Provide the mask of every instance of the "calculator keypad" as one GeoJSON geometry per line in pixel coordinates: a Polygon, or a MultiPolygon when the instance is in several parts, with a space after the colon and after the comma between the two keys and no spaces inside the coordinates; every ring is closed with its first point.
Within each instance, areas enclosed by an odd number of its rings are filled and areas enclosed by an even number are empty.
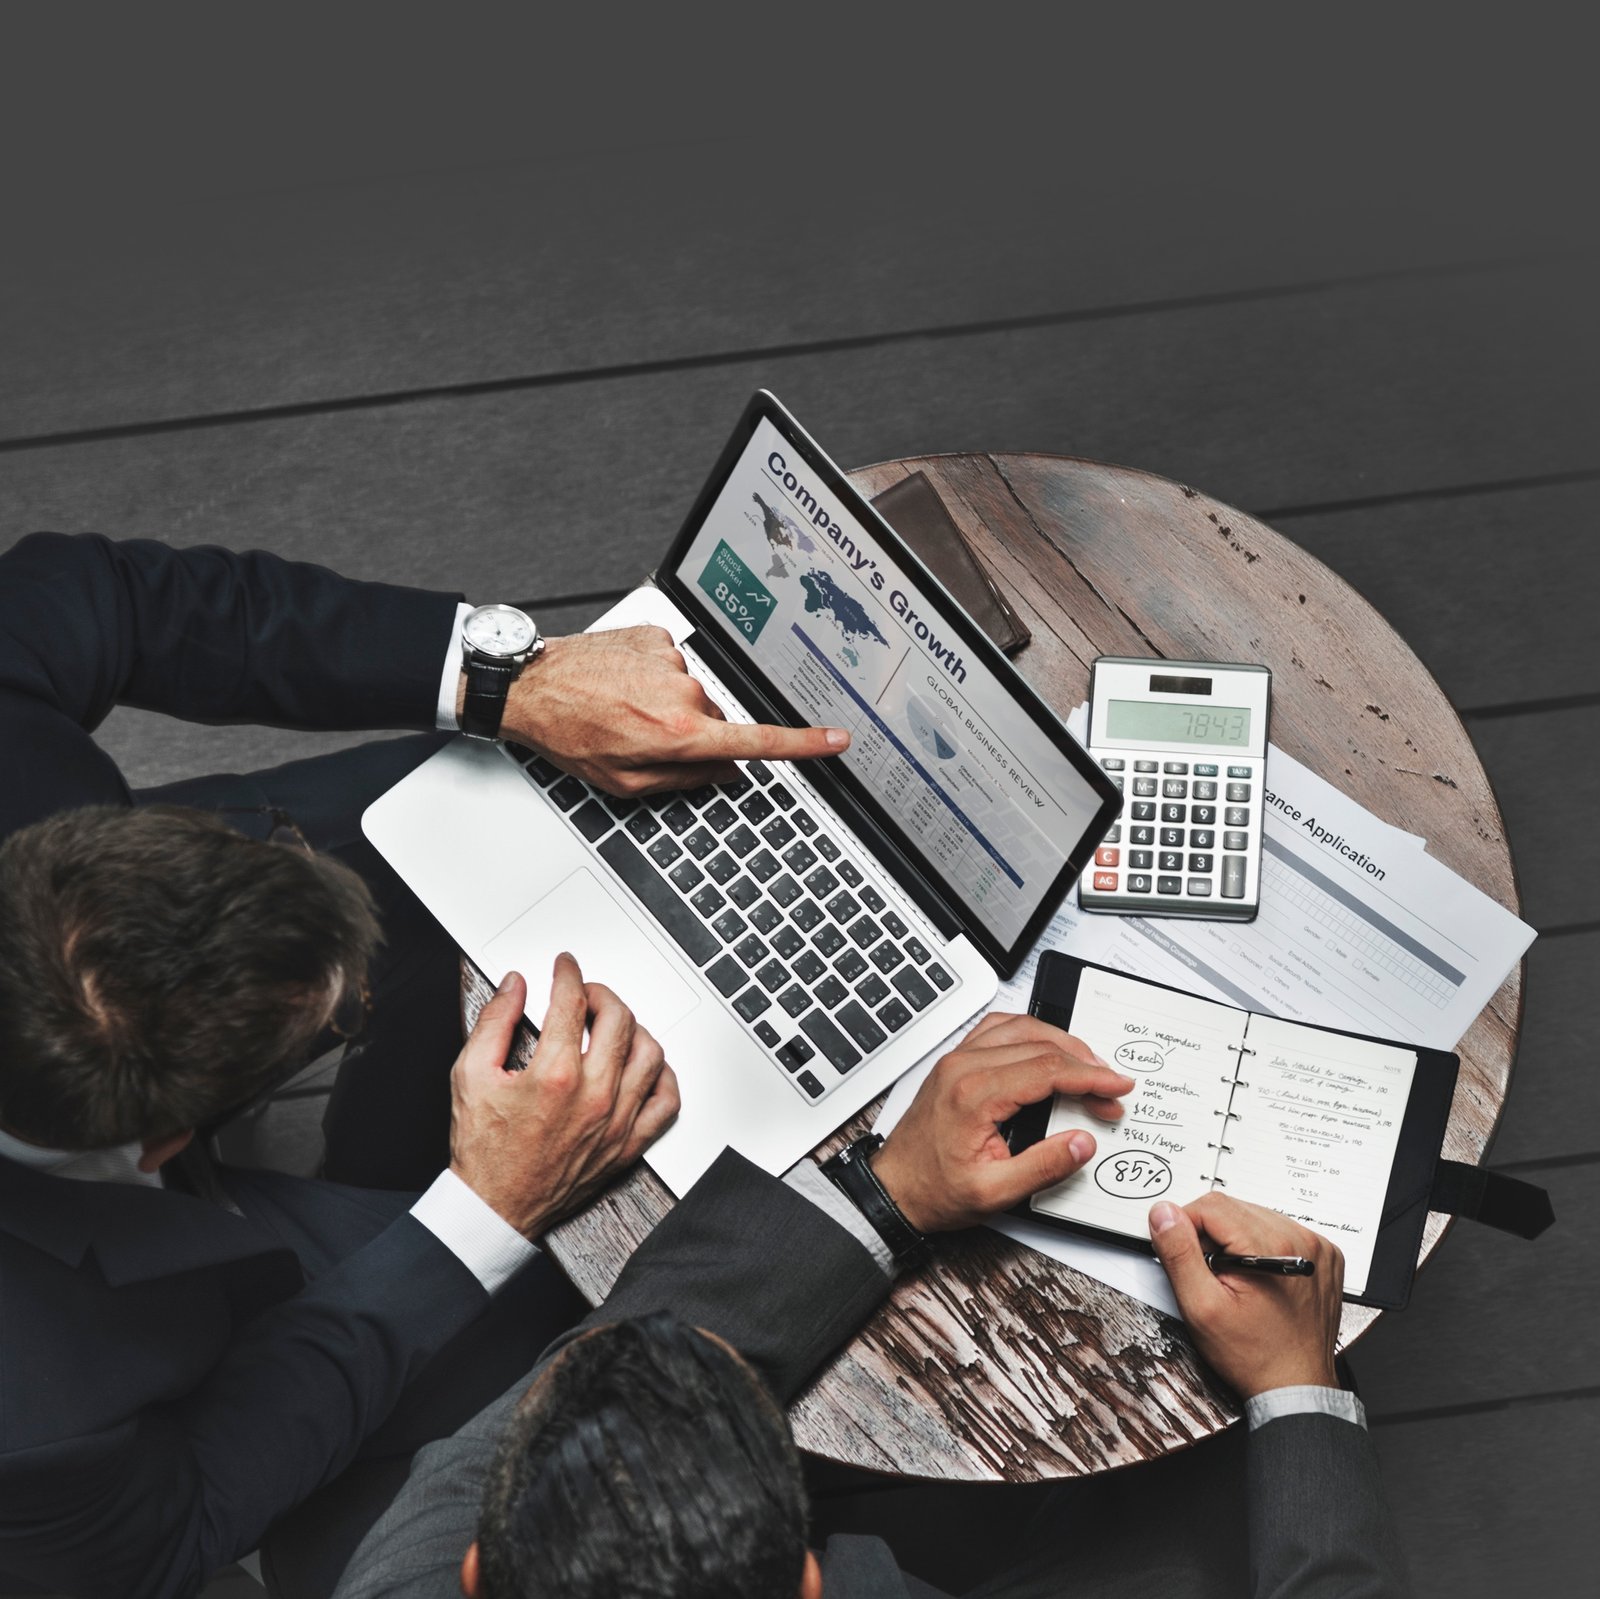
{"type": "Polygon", "coordinates": [[[1094,895],[1149,896],[1154,910],[1164,901],[1243,901],[1249,874],[1248,861],[1260,823],[1253,802],[1259,791],[1263,763],[1220,765],[1213,763],[1106,756],[1099,763],[1111,775],[1132,768],[1131,791],[1136,798],[1127,804],[1129,850],[1121,849],[1121,825],[1096,852],[1087,887],[1094,895]],[[1218,816],[1219,788],[1225,804],[1218,816]]]}

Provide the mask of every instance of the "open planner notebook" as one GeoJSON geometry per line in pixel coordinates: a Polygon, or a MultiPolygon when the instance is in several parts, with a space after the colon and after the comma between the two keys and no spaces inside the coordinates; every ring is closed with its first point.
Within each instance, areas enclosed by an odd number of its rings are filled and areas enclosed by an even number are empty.
{"type": "Polygon", "coordinates": [[[1184,1205],[1213,1189],[1282,1212],[1336,1242],[1345,1255],[1345,1296],[1390,1307],[1405,1300],[1458,1067],[1453,1055],[1296,1023],[1224,1005],[1053,953],[1041,958],[1031,1011],[1071,1032],[1136,1082],[1120,1122],[1108,1125],[1089,1115],[1077,1101],[1061,1097],[1016,1118],[1012,1147],[1083,1126],[1098,1140],[1095,1158],[1069,1180],[1033,1197],[1025,1213],[1149,1250],[1147,1212],[1157,1198],[1184,1205]]]}

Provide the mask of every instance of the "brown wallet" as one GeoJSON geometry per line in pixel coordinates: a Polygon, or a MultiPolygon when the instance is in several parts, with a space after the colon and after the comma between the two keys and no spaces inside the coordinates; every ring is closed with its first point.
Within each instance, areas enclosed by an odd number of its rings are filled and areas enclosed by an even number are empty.
{"type": "Polygon", "coordinates": [[[872,498],[871,503],[1004,653],[1013,656],[1029,642],[1031,634],[972,550],[926,475],[918,470],[872,498]]]}

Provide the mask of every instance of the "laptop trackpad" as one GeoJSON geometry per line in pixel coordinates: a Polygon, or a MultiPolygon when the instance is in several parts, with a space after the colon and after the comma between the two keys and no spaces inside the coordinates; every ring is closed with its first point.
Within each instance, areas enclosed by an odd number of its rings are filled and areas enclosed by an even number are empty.
{"type": "Polygon", "coordinates": [[[527,1012],[537,1025],[547,1007],[553,961],[565,949],[577,959],[585,980],[601,982],[611,988],[658,1039],[699,1004],[700,998],[613,897],[609,888],[588,869],[578,869],[495,937],[484,950],[485,972],[497,982],[508,970],[520,971],[529,983],[527,1012]]]}

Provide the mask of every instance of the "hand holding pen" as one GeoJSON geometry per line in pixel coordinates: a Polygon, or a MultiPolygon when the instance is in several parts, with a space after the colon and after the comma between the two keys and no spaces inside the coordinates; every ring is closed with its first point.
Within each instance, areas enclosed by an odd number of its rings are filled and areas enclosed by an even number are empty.
{"type": "Polygon", "coordinates": [[[1283,1387],[1306,1385],[1338,1387],[1333,1362],[1340,1321],[1343,1257],[1332,1242],[1280,1214],[1213,1191],[1183,1208],[1161,1201],[1150,1212],[1152,1244],[1171,1281],[1181,1311],[1202,1357],[1243,1398],[1283,1387]]]}

